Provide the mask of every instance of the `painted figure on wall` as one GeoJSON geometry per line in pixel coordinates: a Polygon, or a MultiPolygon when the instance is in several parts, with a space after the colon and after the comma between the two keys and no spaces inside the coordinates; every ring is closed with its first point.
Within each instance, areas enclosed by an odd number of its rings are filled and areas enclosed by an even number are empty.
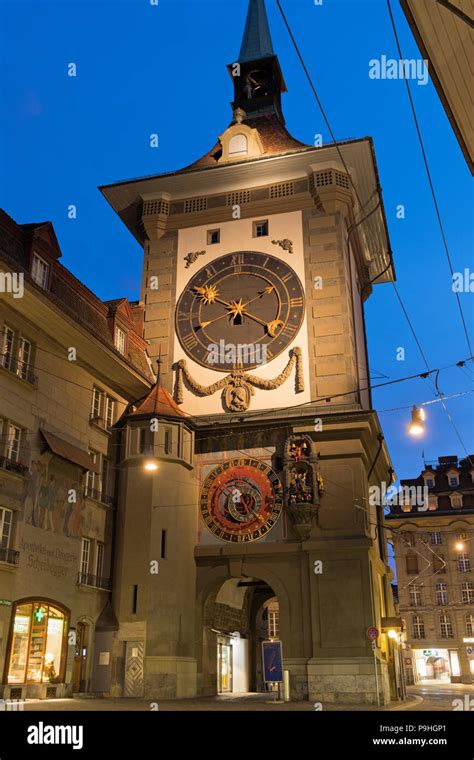
{"type": "Polygon", "coordinates": [[[22,500],[22,514],[25,522],[37,528],[58,533],[71,538],[81,538],[81,522],[84,508],[83,487],[80,480],[72,480],[61,473],[52,474],[48,465],[38,460],[33,460],[25,482],[22,500]]]}

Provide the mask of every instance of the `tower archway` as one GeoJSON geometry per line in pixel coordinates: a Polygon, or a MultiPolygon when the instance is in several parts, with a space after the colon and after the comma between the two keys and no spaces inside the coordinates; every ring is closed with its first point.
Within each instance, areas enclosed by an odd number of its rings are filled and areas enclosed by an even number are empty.
{"type": "Polygon", "coordinates": [[[202,695],[263,693],[269,690],[263,678],[262,643],[271,639],[282,641],[283,651],[288,650],[290,645],[288,633],[289,607],[287,594],[278,579],[270,572],[271,578],[259,568],[253,568],[252,575],[248,574],[251,568],[246,566],[243,573],[232,575],[226,567],[203,568],[200,577],[201,590],[198,595],[196,629],[197,633],[198,693],[202,695]],[[275,627],[275,612],[279,626],[275,627]],[[270,603],[273,615],[269,616],[270,603]]]}

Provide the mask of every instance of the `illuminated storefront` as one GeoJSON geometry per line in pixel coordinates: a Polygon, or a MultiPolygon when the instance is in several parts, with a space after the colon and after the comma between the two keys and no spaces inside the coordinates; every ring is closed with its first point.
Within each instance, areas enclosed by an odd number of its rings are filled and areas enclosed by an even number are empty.
{"type": "Polygon", "coordinates": [[[18,602],[13,606],[12,621],[5,682],[9,684],[58,684],[64,682],[66,659],[68,620],[68,611],[53,601],[27,599],[18,602]]]}
{"type": "Polygon", "coordinates": [[[417,683],[437,681],[435,682],[448,683],[460,678],[460,667],[458,654],[456,650],[439,649],[414,649],[413,654],[416,667],[417,683]]]}

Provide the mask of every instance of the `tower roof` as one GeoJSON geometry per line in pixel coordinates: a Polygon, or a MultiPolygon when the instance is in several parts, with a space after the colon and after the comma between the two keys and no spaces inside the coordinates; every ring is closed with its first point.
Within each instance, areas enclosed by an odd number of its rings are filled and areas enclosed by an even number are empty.
{"type": "Polygon", "coordinates": [[[166,389],[157,382],[157,383],[147,396],[134,404],[136,410],[132,412],[126,412],[127,416],[134,416],[151,414],[154,415],[167,417],[186,418],[188,415],[183,412],[166,389]]]}
{"type": "Polygon", "coordinates": [[[274,56],[274,53],[269,24],[265,4],[265,0],[249,0],[249,6],[243,39],[238,61],[241,63],[263,59],[274,56]]]}

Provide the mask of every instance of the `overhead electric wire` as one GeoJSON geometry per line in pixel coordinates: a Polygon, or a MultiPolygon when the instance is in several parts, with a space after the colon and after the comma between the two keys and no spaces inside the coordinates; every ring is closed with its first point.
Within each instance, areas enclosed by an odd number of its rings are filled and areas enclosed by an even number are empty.
{"type": "MultiPolygon", "coordinates": [[[[280,0],[276,0],[280,12],[315,98],[345,170],[360,207],[361,205],[359,194],[347,166],[321,101],[318,95],[314,84],[281,4],[280,0]]],[[[421,136],[408,84],[405,78],[416,123],[433,197],[448,260],[451,271],[454,276],[451,260],[437,201],[421,136]]],[[[411,319],[394,282],[391,281],[403,312],[424,362],[428,368],[428,363],[425,354],[412,323],[411,319]]],[[[469,458],[468,451],[451,415],[442,399],[442,395],[439,390],[435,388],[449,421],[453,428],[466,454],[469,458]]],[[[471,358],[473,353],[458,294],[456,294],[469,350],[471,358]]],[[[391,261],[384,270],[371,280],[369,284],[380,278],[390,267],[391,261]]],[[[394,29],[401,60],[402,57],[395,26],[394,29]]],[[[393,25],[394,25],[390,4],[390,0],[387,0],[393,25]]],[[[388,252],[391,260],[391,252],[389,248],[388,252]]]]}
{"type": "MultiPolygon", "coordinates": [[[[292,405],[285,407],[278,407],[279,411],[289,412],[323,402],[351,395],[363,391],[371,390],[415,379],[424,379],[430,375],[439,373],[474,360],[473,356],[448,365],[432,369],[428,368],[426,372],[417,373],[399,378],[390,379],[384,382],[364,386],[336,394],[322,396],[297,405],[292,405]]],[[[33,374],[42,373],[56,378],[65,383],[91,392],[93,387],[97,387],[104,392],[109,392],[94,384],[86,385],[64,378],[59,378],[57,372],[52,372],[41,367],[32,367],[33,374]]],[[[249,419],[253,416],[260,416],[274,413],[275,409],[255,410],[245,412],[245,420],[249,419]]],[[[46,349],[37,347],[44,353],[48,354],[57,359],[61,359],[69,365],[75,364],[66,358],[46,349]]],[[[127,402],[114,398],[114,402],[126,405],[135,403],[133,401],[127,402]]],[[[66,406],[55,400],[58,405],[70,412],[70,407],[66,406]]],[[[141,398],[145,397],[152,392],[154,385],[141,398]]],[[[234,417],[242,417],[242,414],[233,412],[234,417]]],[[[87,368],[77,363],[87,373],[87,368]]],[[[11,372],[12,376],[16,377],[16,373],[11,372]]],[[[192,417],[200,417],[195,415],[188,415],[192,417]]]]}

